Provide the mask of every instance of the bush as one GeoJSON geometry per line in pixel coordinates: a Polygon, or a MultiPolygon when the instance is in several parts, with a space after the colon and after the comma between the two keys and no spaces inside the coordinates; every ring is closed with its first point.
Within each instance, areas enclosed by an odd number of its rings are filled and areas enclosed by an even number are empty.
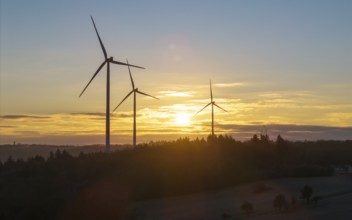
{"type": "Polygon", "coordinates": [[[284,208],[287,211],[289,207],[289,205],[287,201],[285,196],[281,193],[277,195],[274,200],[273,203],[274,208],[276,208],[281,212],[284,208]]]}
{"type": "Polygon", "coordinates": [[[306,200],[307,202],[308,204],[313,193],[313,191],[312,187],[311,187],[307,185],[306,185],[300,190],[301,194],[301,198],[306,200]]]}
{"type": "Polygon", "coordinates": [[[253,204],[247,201],[246,201],[243,203],[242,204],[240,208],[246,215],[250,215],[253,211],[253,204]]]}

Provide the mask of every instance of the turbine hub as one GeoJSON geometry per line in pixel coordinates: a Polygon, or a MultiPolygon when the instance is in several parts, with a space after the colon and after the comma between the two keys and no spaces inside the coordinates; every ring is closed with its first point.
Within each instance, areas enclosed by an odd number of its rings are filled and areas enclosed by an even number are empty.
{"type": "Polygon", "coordinates": [[[108,59],[106,60],[110,62],[113,61],[113,57],[112,56],[110,58],[106,58],[108,59]]]}

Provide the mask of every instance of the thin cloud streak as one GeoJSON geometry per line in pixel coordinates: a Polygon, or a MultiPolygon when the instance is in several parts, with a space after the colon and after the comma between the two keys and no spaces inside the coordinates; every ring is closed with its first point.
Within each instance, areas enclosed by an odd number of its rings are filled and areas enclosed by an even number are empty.
{"type": "Polygon", "coordinates": [[[250,85],[248,83],[240,82],[234,82],[232,83],[216,83],[212,85],[215,87],[225,88],[232,87],[239,87],[246,86],[250,85]]]}
{"type": "Polygon", "coordinates": [[[174,91],[168,90],[166,91],[162,91],[158,92],[162,95],[160,96],[173,97],[188,97],[193,96],[188,92],[174,91]]]}
{"type": "Polygon", "coordinates": [[[0,115],[0,119],[49,119],[50,117],[51,116],[46,116],[30,115],[2,115],[1,117],[0,115]]]}
{"type": "Polygon", "coordinates": [[[70,115],[74,115],[89,116],[104,116],[105,118],[105,113],[95,112],[79,112],[77,113],[69,113],[70,115]]]}
{"type": "MultiPolygon", "coordinates": [[[[69,113],[69,115],[86,116],[100,116],[101,118],[105,118],[106,114],[107,113],[93,112],[82,112],[78,113],[69,113]]],[[[123,112],[116,112],[118,113],[114,112],[116,113],[111,113],[111,117],[115,117],[128,118],[133,117],[133,112],[127,112],[129,113],[123,112]]]]}

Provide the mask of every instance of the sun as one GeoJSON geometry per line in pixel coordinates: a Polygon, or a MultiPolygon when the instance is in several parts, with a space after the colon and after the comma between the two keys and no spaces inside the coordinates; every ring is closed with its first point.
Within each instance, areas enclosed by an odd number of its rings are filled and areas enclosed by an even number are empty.
{"type": "Polygon", "coordinates": [[[186,113],[179,113],[177,114],[176,115],[175,120],[176,124],[182,126],[189,125],[190,123],[190,115],[186,113]]]}

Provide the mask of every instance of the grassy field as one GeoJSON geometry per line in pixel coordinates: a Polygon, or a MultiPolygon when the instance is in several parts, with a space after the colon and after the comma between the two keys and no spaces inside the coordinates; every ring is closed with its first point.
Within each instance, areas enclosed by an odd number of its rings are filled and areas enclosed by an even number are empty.
{"type": "Polygon", "coordinates": [[[237,219],[269,220],[276,219],[283,219],[287,220],[300,219],[317,219],[321,220],[340,219],[351,219],[352,215],[352,176],[334,176],[330,177],[302,178],[287,178],[272,180],[260,181],[272,189],[258,194],[253,192],[253,187],[258,183],[256,182],[245,184],[239,186],[218,191],[208,192],[162,199],[143,201],[135,204],[135,219],[152,219],[185,220],[192,219],[196,220],[237,219]],[[273,199],[278,193],[283,193],[289,201],[293,195],[297,200],[297,204],[296,208],[291,208],[287,211],[280,212],[273,207],[273,199]],[[323,198],[316,204],[312,203],[308,204],[304,201],[300,199],[300,189],[307,184],[313,188],[313,195],[319,195],[323,198]],[[254,208],[253,212],[248,216],[239,209],[244,200],[252,203],[254,208]]]}

